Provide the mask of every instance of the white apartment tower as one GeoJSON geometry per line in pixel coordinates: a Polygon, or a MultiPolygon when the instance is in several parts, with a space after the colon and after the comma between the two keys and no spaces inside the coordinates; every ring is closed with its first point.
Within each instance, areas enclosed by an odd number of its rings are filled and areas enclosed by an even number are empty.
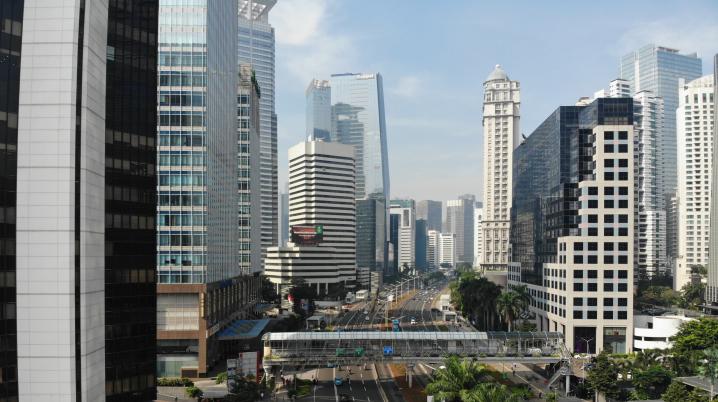
{"type": "Polygon", "coordinates": [[[484,83],[483,124],[484,143],[483,147],[484,157],[483,183],[484,187],[483,205],[484,215],[482,223],[483,255],[480,265],[482,269],[497,270],[505,270],[509,260],[510,213],[512,201],[512,152],[520,143],[519,113],[520,101],[519,81],[511,81],[500,65],[496,66],[484,83]]]}
{"type": "Polygon", "coordinates": [[[412,200],[392,200],[390,207],[390,214],[399,216],[398,238],[397,257],[399,270],[412,269],[416,266],[415,256],[416,238],[416,217],[415,202],[412,200]]]}
{"type": "Polygon", "coordinates": [[[708,260],[710,225],[712,159],[714,128],[714,75],[707,75],[692,81],[679,80],[679,106],[676,112],[678,143],[678,201],[679,205],[678,234],[678,256],[674,281],[674,289],[679,290],[691,280],[691,270],[694,265],[706,265],[708,260]]]}
{"type": "Polygon", "coordinates": [[[474,240],[474,266],[479,266],[482,256],[482,249],[483,245],[482,236],[482,225],[481,227],[483,216],[483,208],[478,207],[474,209],[474,231],[475,235],[474,240]]]}
{"type": "Polygon", "coordinates": [[[454,267],[457,261],[456,244],[456,238],[455,234],[451,233],[440,233],[438,242],[439,246],[439,265],[446,264],[454,267]]]}
{"type": "Polygon", "coordinates": [[[348,145],[318,141],[307,141],[296,145],[289,149],[288,157],[289,161],[289,227],[298,226],[323,226],[323,240],[317,245],[302,245],[293,243],[291,238],[287,247],[269,247],[265,266],[265,275],[278,287],[291,284],[293,279],[301,279],[311,285],[316,285],[318,292],[329,291],[331,285],[341,283],[348,287],[353,287],[356,277],[356,249],[355,240],[356,234],[355,171],[354,148],[348,145]]]}
{"type": "Polygon", "coordinates": [[[428,230],[427,253],[427,263],[430,269],[434,269],[438,268],[439,264],[439,246],[440,232],[436,230],[428,230]]]}

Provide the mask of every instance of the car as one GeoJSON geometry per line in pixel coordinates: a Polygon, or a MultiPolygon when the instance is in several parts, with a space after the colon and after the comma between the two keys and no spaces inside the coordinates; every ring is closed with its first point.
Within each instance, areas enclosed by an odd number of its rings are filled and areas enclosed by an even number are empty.
{"type": "Polygon", "coordinates": [[[340,402],[353,402],[354,400],[353,396],[346,394],[341,394],[339,395],[340,399],[339,398],[340,402]]]}
{"type": "Polygon", "coordinates": [[[364,317],[365,321],[369,321],[370,319],[371,318],[367,315],[364,317]]]}
{"type": "Polygon", "coordinates": [[[343,382],[342,378],[338,377],[335,377],[334,382],[335,385],[338,386],[342,386],[343,384],[343,382]]]}
{"type": "Polygon", "coordinates": [[[416,319],[415,318],[411,318],[410,324],[412,325],[416,325],[417,323],[416,319]]]}

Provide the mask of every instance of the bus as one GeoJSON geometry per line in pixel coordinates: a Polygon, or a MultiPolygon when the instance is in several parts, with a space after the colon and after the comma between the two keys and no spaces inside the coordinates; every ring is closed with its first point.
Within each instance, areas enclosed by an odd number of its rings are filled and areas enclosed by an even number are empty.
{"type": "Polygon", "coordinates": [[[400,324],[400,320],[398,319],[393,319],[392,322],[392,331],[395,332],[399,332],[401,331],[400,324]]]}

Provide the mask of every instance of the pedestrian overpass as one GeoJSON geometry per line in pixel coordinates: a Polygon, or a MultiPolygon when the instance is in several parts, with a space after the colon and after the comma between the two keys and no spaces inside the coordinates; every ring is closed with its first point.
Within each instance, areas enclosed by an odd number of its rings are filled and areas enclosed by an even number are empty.
{"type": "Polygon", "coordinates": [[[454,355],[486,363],[517,362],[531,364],[549,364],[569,361],[570,355],[564,345],[563,334],[556,332],[406,332],[353,331],[351,332],[297,332],[267,333],[262,338],[264,347],[263,364],[266,371],[271,373],[275,369],[285,367],[319,367],[353,365],[372,363],[391,363],[402,364],[435,363],[440,364],[447,356],[454,355]]]}

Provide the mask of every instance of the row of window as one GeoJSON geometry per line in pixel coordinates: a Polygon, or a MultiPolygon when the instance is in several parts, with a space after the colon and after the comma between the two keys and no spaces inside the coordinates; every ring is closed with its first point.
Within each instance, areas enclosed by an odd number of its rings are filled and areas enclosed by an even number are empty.
{"type": "MultiPolygon", "coordinates": [[[[584,259],[584,255],[574,255],[573,260],[573,264],[584,264],[584,260],[586,264],[598,264],[598,255],[589,255],[584,259]]],[[[615,258],[611,255],[604,255],[604,264],[628,264],[628,257],[624,255],[620,255],[615,258]]]]}
{"type": "Polygon", "coordinates": [[[157,235],[158,239],[158,246],[206,246],[206,236],[204,233],[182,234],[165,234],[161,233],[157,235]]]}
{"type": "Polygon", "coordinates": [[[161,191],[158,197],[158,206],[202,206],[206,205],[205,200],[204,193],[200,192],[188,192],[184,194],[167,194],[161,191]]]}
{"type": "Polygon", "coordinates": [[[184,172],[174,171],[159,171],[159,186],[204,186],[205,182],[205,176],[204,172],[200,172],[188,171],[184,172]]]}
{"type": "Polygon", "coordinates": [[[162,151],[158,157],[158,162],[159,166],[204,166],[204,153],[198,152],[194,153],[172,154],[162,154],[168,151],[162,151]]]}
{"type": "Polygon", "coordinates": [[[169,66],[204,67],[206,64],[206,54],[203,52],[159,52],[158,57],[159,66],[169,66]]]}
{"type": "Polygon", "coordinates": [[[202,72],[192,72],[186,71],[182,72],[174,71],[159,71],[159,86],[193,86],[202,87],[207,85],[206,73],[202,72]]]}
{"type": "MultiPolygon", "coordinates": [[[[613,188],[615,187],[604,187],[604,195],[611,196],[618,194],[618,195],[622,195],[627,196],[628,194],[628,187],[623,186],[613,188]]],[[[588,195],[595,195],[595,196],[599,195],[599,191],[598,187],[587,187],[588,195]]]]}
{"type": "MultiPolygon", "coordinates": [[[[618,204],[612,199],[604,199],[604,208],[616,208],[616,205],[618,205],[618,208],[628,208],[628,200],[624,199],[618,200],[618,204]]],[[[587,205],[588,209],[597,209],[599,206],[598,200],[594,199],[595,200],[588,200],[587,205]]]]}
{"type": "MultiPolygon", "coordinates": [[[[580,310],[573,310],[573,319],[597,319],[597,311],[588,311],[584,312],[580,310]]],[[[623,320],[627,319],[627,311],[619,311],[614,313],[614,311],[603,311],[603,319],[607,319],[610,320],[614,319],[623,320]]]]}
{"type": "MultiPolygon", "coordinates": [[[[628,270],[616,270],[618,271],[610,270],[603,270],[603,277],[606,279],[613,279],[614,275],[619,279],[628,279],[628,270]]],[[[573,278],[578,279],[584,278],[584,272],[586,272],[586,278],[593,279],[598,278],[598,270],[573,270],[573,278]]]]}
{"type": "Polygon", "coordinates": [[[177,131],[160,131],[159,142],[159,146],[191,146],[195,147],[204,146],[204,135],[196,132],[189,131],[185,132],[177,131]]]}

